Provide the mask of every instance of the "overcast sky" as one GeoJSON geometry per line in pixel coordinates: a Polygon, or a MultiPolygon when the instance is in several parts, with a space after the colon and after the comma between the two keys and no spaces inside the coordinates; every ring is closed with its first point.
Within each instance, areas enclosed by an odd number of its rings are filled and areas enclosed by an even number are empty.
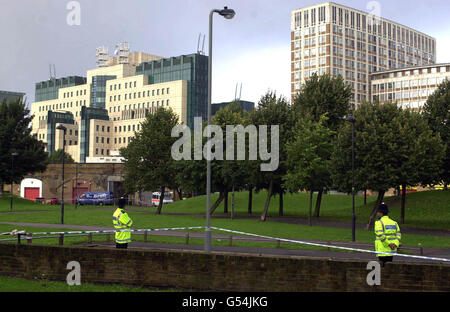
{"type": "MultiPolygon", "coordinates": [[[[89,0],[79,0],[81,11],[81,25],[72,27],[66,22],[69,11],[66,7],[70,0],[0,0],[0,90],[26,92],[29,103],[34,101],[34,83],[49,79],[49,63],[55,64],[57,77],[76,75],[85,76],[88,69],[96,68],[95,49],[100,46],[108,46],[111,55],[117,42],[130,41],[132,51],[140,51],[167,57],[196,52],[199,33],[208,34],[208,13],[213,8],[222,8],[225,4],[237,11],[234,19],[226,20],[215,14],[214,23],[213,78],[213,102],[233,100],[237,82],[243,84],[242,99],[257,102],[262,94],[271,89],[290,98],[290,11],[326,1],[300,0],[89,0]]],[[[395,0],[380,0],[381,16],[431,35],[437,39],[437,62],[450,62],[450,25],[448,0],[395,0]]],[[[343,0],[336,3],[369,12],[368,1],[343,0]]],[[[206,37],[205,48],[207,53],[208,42],[206,37]]]]}

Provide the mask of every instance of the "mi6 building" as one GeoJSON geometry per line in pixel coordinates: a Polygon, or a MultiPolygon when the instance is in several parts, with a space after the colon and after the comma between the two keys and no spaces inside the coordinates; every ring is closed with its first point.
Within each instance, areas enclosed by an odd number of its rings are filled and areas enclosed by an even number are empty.
{"type": "Polygon", "coordinates": [[[144,53],[127,53],[114,57],[108,57],[106,48],[99,48],[97,52],[98,68],[87,71],[86,77],[73,76],[43,81],[36,84],[35,101],[31,106],[31,113],[34,117],[32,124],[32,132],[40,140],[45,141],[48,154],[63,148],[63,133],[55,128],[62,123],[66,128],[66,150],[76,162],[86,162],[90,159],[118,155],[119,149],[126,146],[141,126],[147,115],[155,112],[159,107],[170,108],[179,116],[179,121],[192,127],[194,117],[199,116],[205,119],[207,115],[207,87],[208,57],[199,53],[168,58],[164,58],[144,53]]]}

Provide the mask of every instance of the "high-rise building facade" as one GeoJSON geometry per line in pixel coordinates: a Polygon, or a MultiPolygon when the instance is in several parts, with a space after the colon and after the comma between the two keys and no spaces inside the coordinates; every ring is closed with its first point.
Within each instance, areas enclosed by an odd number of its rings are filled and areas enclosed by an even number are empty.
{"type": "Polygon", "coordinates": [[[78,162],[85,162],[90,158],[118,155],[119,149],[128,145],[135,133],[141,129],[141,124],[149,113],[154,113],[159,107],[170,108],[179,116],[179,121],[188,125],[193,124],[193,118],[199,116],[206,120],[208,57],[200,54],[185,55],[169,58],[159,58],[137,53],[132,62],[122,64],[110,63],[96,69],[87,71],[87,77],[72,76],[40,82],[36,84],[36,100],[31,106],[31,113],[34,117],[32,124],[32,133],[40,140],[46,143],[46,150],[50,154],[63,147],[63,133],[55,128],[62,123],[66,128],[66,151],[78,162]],[[135,60],[145,60],[138,65],[135,60]]]}
{"type": "Polygon", "coordinates": [[[0,90],[0,104],[6,101],[7,105],[10,101],[11,102],[19,100],[23,100],[23,97],[26,95],[23,93],[18,92],[4,91],[0,90]]]}
{"type": "Polygon", "coordinates": [[[446,63],[394,69],[377,72],[371,74],[371,101],[394,101],[403,108],[410,108],[416,110],[420,110],[424,105],[430,95],[435,92],[438,86],[446,79],[450,80],[450,63],[446,63]]]}
{"type": "Polygon", "coordinates": [[[341,75],[346,83],[351,85],[353,93],[352,104],[357,104],[365,100],[369,100],[370,90],[370,74],[374,72],[405,67],[420,66],[435,63],[436,49],[436,43],[434,38],[416,30],[375,15],[331,2],[316,5],[292,11],[291,16],[291,99],[300,91],[302,85],[313,73],[322,74],[341,75]]]}

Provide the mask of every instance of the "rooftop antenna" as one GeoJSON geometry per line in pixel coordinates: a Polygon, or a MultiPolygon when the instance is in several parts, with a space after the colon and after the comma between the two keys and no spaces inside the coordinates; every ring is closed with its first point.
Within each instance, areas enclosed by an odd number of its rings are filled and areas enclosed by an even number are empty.
{"type": "Polygon", "coordinates": [[[118,44],[117,43],[116,48],[114,54],[118,56],[118,63],[121,64],[127,64],[129,63],[130,45],[128,42],[122,42],[118,44]]]}
{"type": "Polygon", "coordinates": [[[56,78],[56,68],[55,64],[49,64],[50,80],[55,80],[56,78]]]}
{"type": "Polygon", "coordinates": [[[235,103],[237,99],[237,91],[238,83],[236,83],[235,91],[235,95],[234,99],[235,103]]]}
{"type": "Polygon", "coordinates": [[[239,99],[238,98],[239,102],[241,99],[242,88],[242,84],[241,82],[240,90],[239,99]]]}
{"type": "Polygon", "coordinates": [[[101,67],[105,67],[107,66],[108,56],[109,52],[107,47],[101,46],[96,49],[97,66],[101,68],[101,67]]]}
{"type": "Polygon", "coordinates": [[[200,44],[201,32],[198,37],[197,49],[197,53],[201,54],[200,48],[200,44]]]}
{"type": "Polygon", "coordinates": [[[204,50],[205,40],[206,35],[204,35],[203,38],[202,49],[201,54],[204,55],[205,54],[204,50]]]}

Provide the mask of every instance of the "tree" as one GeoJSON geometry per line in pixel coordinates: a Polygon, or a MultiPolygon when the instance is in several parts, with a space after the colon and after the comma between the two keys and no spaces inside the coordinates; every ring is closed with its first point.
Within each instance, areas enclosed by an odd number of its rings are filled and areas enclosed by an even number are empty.
{"type": "Polygon", "coordinates": [[[423,108],[423,115],[427,121],[434,135],[439,134],[445,147],[445,157],[443,162],[442,171],[440,175],[440,179],[444,184],[444,189],[447,189],[447,186],[450,182],[450,105],[450,81],[447,79],[440,84],[434,93],[429,96],[423,108]]]}
{"type": "Polygon", "coordinates": [[[156,213],[161,214],[162,204],[166,187],[176,189],[176,170],[175,161],[172,157],[171,152],[172,145],[178,139],[171,137],[172,130],[178,123],[178,116],[170,109],[165,109],[161,107],[153,114],[148,114],[140,130],[126,147],[121,149],[121,154],[124,158],[124,172],[125,170],[124,182],[125,188],[129,192],[144,190],[153,191],[159,189],[161,192],[160,202],[156,213]]]}
{"type": "Polygon", "coordinates": [[[284,178],[285,185],[289,191],[296,192],[299,190],[305,190],[310,192],[309,212],[309,225],[311,225],[312,207],[312,198],[314,191],[321,191],[326,186],[331,184],[330,171],[331,161],[330,159],[333,148],[333,144],[331,138],[335,133],[326,126],[327,117],[323,116],[318,122],[310,120],[300,121],[296,128],[295,135],[295,139],[287,144],[287,172],[284,178]]]}
{"type": "Polygon", "coordinates": [[[414,186],[420,183],[424,185],[429,184],[433,184],[439,181],[443,158],[445,154],[445,148],[439,135],[434,136],[427,122],[422,115],[408,109],[402,111],[402,125],[400,131],[400,141],[398,142],[397,157],[397,165],[399,169],[398,181],[397,185],[401,185],[402,192],[401,209],[401,218],[400,222],[404,225],[405,219],[406,191],[406,186],[414,186]]]}
{"type": "MultiPolygon", "coordinates": [[[[325,113],[327,117],[324,125],[336,133],[340,125],[344,122],[343,117],[349,114],[350,108],[350,102],[352,94],[351,87],[345,83],[341,76],[335,77],[328,74],[319,76],[314,73],[305,83],[302,87],[301,91],[297,93],[294,99],[293,108],[299,118],[308,118],[318,123],[325,113]]],[[[314,216],[319,218],[320,214],[321,199],[324,189],[330,187],[330,185],[323,185],[323,189],[317,190],[318,192],[314,216]]]]}
{"type": "Polygon", "coordinates": [[[18,100],[7,103],[4,101],[0,105],[0,183],[2,186],[6,183],[10,183],[12,179],[15,183],[19,183],[27,174],[31,174],[35,172],[43,172],[46,168],[47,153],[45,151],[45,147],[44,143],[36,139],[36,137],[31,135],[31,129],[29,126],[34,116],[29,115],[30,111],[26,107],[25,101],[18,100]],[[12,176],[11,164],[12,160],[12,153],[16,152],[18,155],[14,157],[14,176],[12,176]]]}
{"type": "MultiPolygon", "coordinates": [[[[234,218],[234,192],[237,190],[243,189],[247,183],[247,173],[245,160],[237,160],[238,148],[237,135],[227,128],[228,125],[234,127],[239,125],[243,126],[246,119],[246,112],[236,103],[231,103],[217,112],[213,119],[213,123],[221,127],[224,135],[223,150],[224,156],[224,160],[220,161],[213,161],[217,172],[215,172],[216,178],[220,176],[221,185],[223,190],[225,202],[224,203],[224,212],[228,213],[228,195],[229,191],[232,191],[232,200],[231,205],[232,209],[231,213],[231,217],[234,218]],[[228,150],[233,151],[233,160],[228,160],[225,156],[228,150]],[[228,136],[233,138],[233,145],[231,146],[227,140],[228,136]]],[[[244,145],[243,147],[246,156],[248,145],[244,145]]]]}
{"type": "MultiPolygon", "coordinates": [[[[275,194],[282,196],[286,190],[282,183],[282,179],[286,172],[286,145],[293,137],[293,131],[296,121],[291,107],[285,98],[281,96],[277,97],[275,92],[269,91],[259,101],[258,108],[249,114],[249,123],[258,126],[266,125],[268,129],[267,139],[271,137],[271,126],[279,126],[279,138],[276,143],[279,147],[279,156],[278,154],[279,163],[278,168],[274,171],[260,171],[259,166],[263,161],[253,161],[251,165],[258,168],[253,171],[253,175],[249,177],[250,184],[255,186],[256,191],[263,189],[268,189],[268,194],[263,212],[260,220],[265,221],[266,219],[271,197],[275,194]]],[[[279,211],[279,215],[283,215],[283,209],[282,202],[280,199],[279,211]]],[[[267,144],[269,150],[273,149],[268,139],[267,144]]],[[[260,144],[261,135],[260,130],[257,137],[260,144]]]]}
{"type": "MultiPolygon", "coordinates": [[[[62,163],[63,151],[64,150],[60,149],[48,156],[48,160],[47,160],[49,164],[60,164],[62,163]]],[[[75,163],[74,159],[71,156],[71,155],[66,152],[64,152],[64,163],[67,164],[75,163]]]]}
{"type": "MultiPolygon", "coordinates": [[[[366,229],[372,227],[378,205],[382,202],[385,192],[389,189],[398,186],[400,171],[397,161],[399,154],[399,145],[401,141],[402,117],[402,109],[394,103],[388,102],[382,104],[365,102],[360,105],[354,114],[356,119],[355,128],[355,190],[361,190],[370,189],[378,191],[378,196],[369,219],[366,229]]],[[[339,130],[334,150],[332,156],[332,176],[334,185],[338,190],[350,193],[352,189],[351,180],[351,127],[350,123],[344,123],[339,130]]]]}

